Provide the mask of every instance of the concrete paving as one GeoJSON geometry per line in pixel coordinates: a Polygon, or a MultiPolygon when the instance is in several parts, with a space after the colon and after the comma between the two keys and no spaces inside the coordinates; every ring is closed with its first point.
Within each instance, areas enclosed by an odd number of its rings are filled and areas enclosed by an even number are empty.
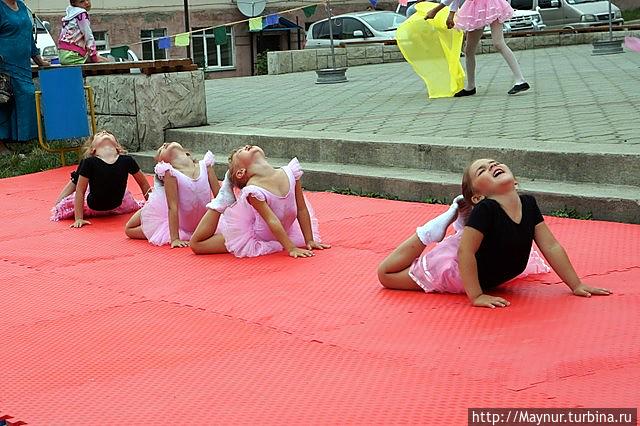
{"type": "Polygon", "coordinates": [[[270,129],[386,135],[392,138],[403,136],[434,136],[464,138],[498,138],[521,139],[523,144],[533,141],[634,145],[640,153],[640,54],[632,52],[606,56],[591,56],[591,45],[581,45],[515,52],[524,72],[533,89],[516,97],[505,94],[512,84],[510,71],[499,54],[478,55],[478,94],[472,98],[427,100],[425,86],[407,63],[382,64],[350,68],[347,72],[349,83],[333,85],[315,85],[315,72],[213,80],[206,81],[208,117],[209,124],[270,129]]]}
{"type": "MultiPolygon", "coordinates": [[[[404,200],[418,201],[451,198],[459,193],[460,172],[472,159],[483,157],[497,158],[511,165],[519,180],[521,189],[538,197],[543,213],[549,213],[568,208],[591,214],[597,219],[640,223],[640,55],[631,52],[609,56],[591,56],[590,45],[515,52],[533,89],[514,97],[506,94],[512,83],[508,67],[498,54],[478,55],[478,94],[474,97],[428,100],[424,85],[407,63],[373,65],[349,68],[349,83],[330,85],[315,85],[315,72],[306,73],[213,80],[206,81],[209,127],[167,130],[166,141],[180,141],[197,155],[211,149],[218,158],[217,174],[223,176],[227,155],[234,148],[248,143],[262,146],[276,166],[297,155],[306,170],[304,187],[313,190],[343,189],[384,194],[404,200]]],[[[144,170],[152,171],[153,152],[136,154],[144,170]]]]}

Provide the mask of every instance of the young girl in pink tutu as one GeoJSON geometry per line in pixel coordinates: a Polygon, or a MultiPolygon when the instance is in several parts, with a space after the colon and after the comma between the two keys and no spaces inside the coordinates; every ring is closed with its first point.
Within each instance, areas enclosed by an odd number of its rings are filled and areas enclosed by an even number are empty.
{"type": "Polygon", "coordinates": [[[71,173],[71,181],[67,183],[60,194],[52,211],[51,220],[56,221],[76,217],[71,227],[78,228],[92,223],[84,219],[88,217],[124,214],[138,210],[143,203],[136,200],[127,189],[128,174],[133,175],[146,199],[150,186],[135,160],[129,156],[113,134],[107,131],[101,131],[88,139],[81,150],[85,154],[76,171],[71,173]]]}
{"type": "Polygon", "coordinates": [[[553,269],[577,296],[606,295],[612,293],[606,289],[590,287],[582,283],[573,268],[568,257],[545,223],[534,197],[517,193],[515,178],[507,166],[494,160],[481,159],[473,162],[464,172],[462,183],[463,196],[458,197],[446,212],[422,226],[381,263],[378,269],[379,280],[384,287],[403,290],[421,290],[428,292],[466,293],[473,305],[493,308],[509,306],[509,302],[503,298],[489,295],[485,292],[513,279],[531,274],[545,273],[550,270],[531,245],[534,240],[553,269]],[[447,228],[454,221],[455,234],[443,239],[447,228]],[[426,244],[439,243],[431,250],[423,254],[426,244]],[[474,206],[470,213],[468,206],[474,206]]]}
{"type": "Polygon", "coordinates": [[[446,6],[450,7],[450,11],[447,21],[448,28],[455,28],[466,31],[466,43],[464,48],[467,79],[465,87],[453,96],[458,97],[476,95],[475,69],[476,65],[476,50],[483,33],[485,26],[490,25],[492,42],[495,49],[500,52],[512,71],[515,84],[507,93],[511,95],[527,90],[531,87],[525,80],[515,56],[504,40],[503,29],[503,23],[509,20],[513,15],[514,11],[506,0],[466,0],[458,11],[458,6],[461,0],[441,0],[440,4],[428,12],[425,19],[433,19],[437,13],[446,6]]]}
{"type": "Polygon", "coordinates": [[[217,196],[220,186],[212,167],[216,159],[209,150],[201,161],[195,161],[187,151],[177,142],[163,144],[158,150],[154,189],[144,207],[133,215],[126,225],[125,232],[128,237],[135,239],[147,239],[150,243],[158,246],[170,243],[172,248],[189,246],[189,240],[206,211],[206,205],[212,200],[212,193],[217,196]]]}
{"type": "Polygon", "coordinates": [[[313,211],[303,195],[300,179],[303,173],[297,158],[292,159],[287,166],[277,169],[269,164],[262,149],[256,146],[248,145],[234,151],[229,158],[229,168],[218,195],[207,207],[209,208],[191,238],[190,245],[195,254],[232,253],[238,257],[251,257],[264,255],[285,250],[292,258],[313,256],[313,250],[329,248],[329,245],[321,243],[318,231],[318,223],[313,211]],[[239,196],[236,201],[232,186],[240,188],[239,196]]]}

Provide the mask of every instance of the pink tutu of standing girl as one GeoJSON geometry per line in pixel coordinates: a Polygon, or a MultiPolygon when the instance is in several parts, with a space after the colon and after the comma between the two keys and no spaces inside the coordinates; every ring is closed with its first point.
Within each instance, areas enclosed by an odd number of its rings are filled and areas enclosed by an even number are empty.
{"type": "Polygon", "coordinates": [[[467,31],[471,31],[482,28],[496,21],[503,23],[509,20],[513,15],[514,11],[510,5],[504,0],[467,0],[458,10],[455,21],[455,28],[467,31]]]}

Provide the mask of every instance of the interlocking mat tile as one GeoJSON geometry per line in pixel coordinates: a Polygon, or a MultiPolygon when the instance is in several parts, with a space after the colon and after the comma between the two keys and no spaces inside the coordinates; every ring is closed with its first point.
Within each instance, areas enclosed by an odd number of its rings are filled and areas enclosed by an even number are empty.
{"type": "Polygon", "coordinates": [[[388,291],[380,287],[375,272],[380,261],[421,224],[443,211],[446,206],[362,198],[326,193],[307,193],[320,219],[321,235],[334,246],[308,259],[293,259],[282,253],[251,259],[238,259],[230,255],[195,256],[190,250],[151,246],[146,241],[131,241],[123,234],[125,216],[92,219],[93,225],[70,230],[71,221],[49,222],[49,211],[72,167],[0,181],[4,225],[0,231],[0,338],[3,344],[0,366],[0,418],[11,424],[205,424],[466,424],[468,407],[636,407],[640,374],[640,225],[546,218],[548,224],[568,252],[579,274],[587,284],[612,288],[613,296],[584,298],[574,297],[553,272],[513,282],[494,292],[512,301],[509,308],[491,310],[471,307],[465,296],[388,291]]]}

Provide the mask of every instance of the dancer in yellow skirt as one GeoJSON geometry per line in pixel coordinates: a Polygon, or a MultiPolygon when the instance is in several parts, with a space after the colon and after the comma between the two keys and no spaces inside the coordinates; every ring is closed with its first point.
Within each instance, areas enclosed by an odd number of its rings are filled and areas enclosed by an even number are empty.
{"type": "Polygon", "coordinates": [[[396,36],[398,45],[405,58],[412,66],[415,72],[423,79],[426,84],[429,98],[451,97],[464,88],[464,72],[460,62],[460,56],[462,47],[463,33],[456,29],[449,29],[447,23],[447,13],[437,14],[434,19],[425,21],[425,17],[429,10],[437,6],[437,3],[421,2],[416,5],[416,12],[397,29],[396,36]]]}

